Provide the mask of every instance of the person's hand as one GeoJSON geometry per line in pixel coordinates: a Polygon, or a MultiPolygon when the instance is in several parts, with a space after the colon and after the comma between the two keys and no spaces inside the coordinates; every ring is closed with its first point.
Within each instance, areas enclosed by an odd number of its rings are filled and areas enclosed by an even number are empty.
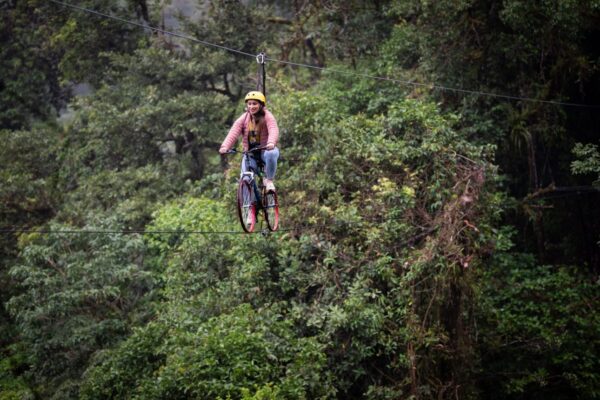
{"type": "Polygon", "coordinates": [[[274,144],[270,143],[269,142],[266,146],[266,150],[273,150],[275,146],[274,144]]]}

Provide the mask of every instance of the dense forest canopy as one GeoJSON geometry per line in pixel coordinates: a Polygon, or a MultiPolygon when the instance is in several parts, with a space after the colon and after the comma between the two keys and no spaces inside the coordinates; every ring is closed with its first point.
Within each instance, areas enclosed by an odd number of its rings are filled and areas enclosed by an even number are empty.
{"type": "Polygon", "coordinates": [[[538,1],[518,0],[248,1],[90,0],[74,1],[11,0],[0,2],[0,302],[0,399],[600,399],[600,319],[598,295],[600,268],[600,47],[600,2],[593,0],[538,1]],[[282,229],[270,235],[243,234],[235,215],[235,194],[240,158],[221,159],[217,150],[232,122],[243,112],[243,96],[260,83],[256,53],[267,53],[265,88],[269,107],[279,123],[281,156],[277,177],[282,229]]]}

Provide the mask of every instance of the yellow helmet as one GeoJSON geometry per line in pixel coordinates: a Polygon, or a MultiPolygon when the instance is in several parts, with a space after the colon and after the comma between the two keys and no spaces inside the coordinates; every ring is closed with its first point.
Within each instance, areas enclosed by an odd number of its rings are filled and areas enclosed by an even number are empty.
{"type": "Polygon", "coordinates": [[[263,93],[262,93],[258,91],[251,91],[250,93],[249,91],[245,97],[245,103],[249,100],[255,100],[259,101],[264,105],[266,105],[266,98],[263,93]]]}

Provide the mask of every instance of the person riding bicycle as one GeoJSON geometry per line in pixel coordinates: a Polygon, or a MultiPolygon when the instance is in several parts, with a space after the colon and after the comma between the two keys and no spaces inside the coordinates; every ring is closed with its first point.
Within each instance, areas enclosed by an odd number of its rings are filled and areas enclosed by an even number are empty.
{"type": "MultiPolygon", "coordinates": [[[[263,93],[256,91],[251,91],[245,96],[246,112],[239,117],[234,123],[230,129],[219,150],[220,154],[226,154],[236,143],[239,137],[242,136],[242,142],[243,150],[246,151],[259,147],[266,149],[259,152],[265,165],[265,172],[266,176],[263,181],[267,191],[275,191],[274,180],[277,167],[277,161],[279,157],[279,150],[276,146],[279,138],[279,131],[276,119],[270,111],[266,109],[266,98],[263,93]]],[[[250,166],[245,166],[245,160],[243,159],[241,168],[243,172],[248,171],[250,166]]],[[[252,167],[256,168],[256,160],[251,158],[252,167]]]]}

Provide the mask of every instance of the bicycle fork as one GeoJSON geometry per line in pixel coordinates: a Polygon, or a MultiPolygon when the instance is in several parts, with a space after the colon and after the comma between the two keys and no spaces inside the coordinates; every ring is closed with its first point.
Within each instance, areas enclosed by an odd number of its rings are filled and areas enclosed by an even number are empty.
{"type": "Polygon", "coordinates": [[[254,201],[256,202],[257,210],[257,211],[262,208],[261,197],[261,195],[255,177],[255,173],[252,171],[246,171],[241,174],[241,179],[246,181],[246,182],[250,183],[254,193],[254,201]]]}

